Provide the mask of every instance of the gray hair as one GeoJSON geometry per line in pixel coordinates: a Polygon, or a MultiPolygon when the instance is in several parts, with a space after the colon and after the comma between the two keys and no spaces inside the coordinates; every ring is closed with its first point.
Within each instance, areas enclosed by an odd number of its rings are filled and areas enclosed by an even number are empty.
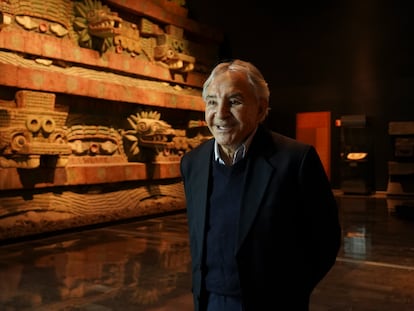
{"type": "Polygon", "coordinates": [[[227,71],[241,72],[245,74],[249,83],[253,88],[257,98],[265,100],[268,105],[270,93],[268,85],[263,76],[256,66],[249,62],[236,59],[230,61],[219,63],[212,71],[207,79],[203,85],[202,95],[203,99],[206,99],[207,93],[206,95],[207,89],[216,76],[227,71]]]}

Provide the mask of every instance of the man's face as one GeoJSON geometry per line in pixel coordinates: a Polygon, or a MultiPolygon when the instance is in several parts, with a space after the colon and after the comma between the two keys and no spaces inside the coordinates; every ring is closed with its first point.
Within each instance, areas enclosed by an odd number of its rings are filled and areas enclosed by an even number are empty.
{"type": "Polygon", "coordinates": [[[207,89],[205,119],[209,128],[219,145],[228,150],[235,151],[256,127],[264,117],[266,110],[266,102],[257,98],[253,88],[248,82],[244,74],[239,72],[228,71],[217,76],[211,83],[207,89]]]}

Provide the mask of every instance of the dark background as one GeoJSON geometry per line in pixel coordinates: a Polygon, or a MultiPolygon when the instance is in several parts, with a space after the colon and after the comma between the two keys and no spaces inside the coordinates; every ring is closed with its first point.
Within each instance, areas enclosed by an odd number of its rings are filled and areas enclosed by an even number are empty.
{"type": "Polygon", "coordinates": [[[250,61],[261,70],[269,84],[271,92],[271,111],[267,122],[272,129],[291,137],[295,137],[296,112],[330,111],[332,115],[332,130],[331,181],[334,188],[340,188],[340,128],[334,126],[334,120],[344,115],[367,115],[367,128],[365,134],[372,147],[371,159],[373,168],[369,173],[374,179],[374,191],[386,191],[388,179],[388,161],[393,160],[393,144],[388,132],[389,121],[414,121],[414,7],[410,1],[388,0],[290,1],[187,0],[189,18],[221,30],[224,35],[220,58],[239,58],[250,61]]]}

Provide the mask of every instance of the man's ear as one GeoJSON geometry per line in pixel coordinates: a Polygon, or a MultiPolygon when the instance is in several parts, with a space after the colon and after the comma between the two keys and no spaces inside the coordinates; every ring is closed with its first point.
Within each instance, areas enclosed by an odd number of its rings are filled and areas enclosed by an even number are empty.
{"type": "Polygon", "coordinates": [[[260,99],[259,102],[259,107],[258,111],[259,121],[262,122],[264,121],[267,116],[269,108],[268,103],[265,99],[260,99]]]}

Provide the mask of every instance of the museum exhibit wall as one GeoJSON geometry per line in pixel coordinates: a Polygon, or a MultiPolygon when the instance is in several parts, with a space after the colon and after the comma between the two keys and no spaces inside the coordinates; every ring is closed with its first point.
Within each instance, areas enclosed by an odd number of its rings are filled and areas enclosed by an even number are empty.
{"type": "Polygon", "coordinates": [[[0,1],[0,239],[5,240],[142,216],[151,215],[184,209],[185,202],[179,168],[179,162],[182,155],[211,136],[204,122],[201,88],[208,72],[216,61],[222,37],[220,32],[190,19],[184,1],[151,0],[129,1],[113,0],[103,1],[89,0],[11,1],[0,1]]]}

